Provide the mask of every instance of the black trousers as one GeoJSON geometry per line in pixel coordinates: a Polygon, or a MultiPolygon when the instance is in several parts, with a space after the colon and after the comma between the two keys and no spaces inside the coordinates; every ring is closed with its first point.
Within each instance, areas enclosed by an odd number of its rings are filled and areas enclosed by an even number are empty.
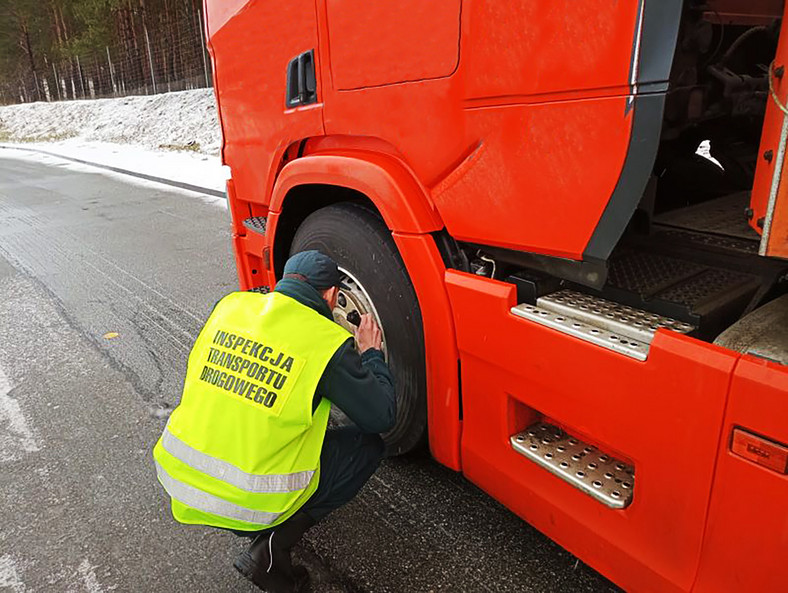
{"type": "MultiPolygon", "coordinates": [[[[331,512],[349,502],[359,491],[377,469],[384,454],[384,443],[379,435],[363,433],[353,426],[328,429],[326,433],[321,454],[321,464],[319,484],[317,489],[300,511],[306,513],[317,523],[331,512]]],[[[260,532],[233,531],[239,536],[254,537],[260,532]]]]}

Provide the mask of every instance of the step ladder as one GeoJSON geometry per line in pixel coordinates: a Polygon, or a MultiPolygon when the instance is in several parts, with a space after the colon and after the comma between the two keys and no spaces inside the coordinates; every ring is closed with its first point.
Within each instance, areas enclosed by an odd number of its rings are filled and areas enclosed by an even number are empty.
{"type": "Polygon", "coordinates": [[[510,309],[513,314],[640,361],[647,360],[650,345],[657,330],[662,327],[683,334],[689,333],[696,329],[693,325],[673,319],[623,305],[601,298],[567,289],[539,297],[535,305],[524,303],[510,309]]]}
{"type": "Polygon", "coordinates": [[[556,426],[543,422],[538,422],[511,437],[510,442],[514,450],[606,506],[615,509],[623,509],[630,505],[634,497],[635,479],[635,468],[628,464],[570,435],[556,426]]]}

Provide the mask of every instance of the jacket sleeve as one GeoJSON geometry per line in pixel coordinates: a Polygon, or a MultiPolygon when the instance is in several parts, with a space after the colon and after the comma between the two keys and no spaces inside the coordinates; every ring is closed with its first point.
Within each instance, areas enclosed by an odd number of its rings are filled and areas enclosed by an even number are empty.
{"type": "Polygon", "coordinates": [[[348,339],[337,351],[328,364],[318,385],[317,394],[328,399],[348,416],[363,433],[383,433],[392,429],[396,419],[396,400],[392,376],[380,350],[368,350],[360,355],[352,348],[352,339],[348,339]]]}

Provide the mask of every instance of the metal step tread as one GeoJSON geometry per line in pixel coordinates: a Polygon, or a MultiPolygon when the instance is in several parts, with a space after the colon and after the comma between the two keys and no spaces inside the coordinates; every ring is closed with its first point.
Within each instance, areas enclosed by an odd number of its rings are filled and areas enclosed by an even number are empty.
{"type": "Polygon", "coordinates": [[[655,217],[655,222],[661,224],[699,232],[714,233],[731,237],[760,241],[760,237],[756,231],[749,226],[745,212],[750,203],[750,191],[743,191],[699,203],[660,214],[655,217]]]}
{"type": "Polygon", "coordinates": [[[696,328],[692,325],[667,317],[641,310],[598,297],[571,290],[562,290],[539,298],[536,303],[541,308],[568,315],[609,331],[622,334],[632,339],[650,342],[659,328],[665,328],[680,333],[689,333],[696,328]]]}
{"type": "Polygon", "coordinates": [[[522,304],[510,309],[513,314],[594,344],[643,362],[648,358],[649,344],[650,343],[621,336],[605,329],[584,322],[576,318],[532,305],[522,304]]]}
{"type": "Polygon", "coordinates": [[[267,217],[258,217],[246,218],[243,222],[244,227],[254,232],[264,235],[266,233],[267,217]]]}
{"type": "Polygon", "coordinates": [[[539,422],[512,436],[510,440],[513,449],[596,500],[613,509],[623,509],[630,505],[633,499],[635,483],[635,468],[574,437],[557,427],[543,422],[539,422]]]}
{"type": "Polygon", "coordinates": [[[664,231],[660,226],[654,236],[656,240],[661,240],[665,242],[677,242],[697,246],[697,245],[741,253],[750,254],[757,254],[759,245],[758,240],[747,239],[688,231],[664,227],[664,231]]]}

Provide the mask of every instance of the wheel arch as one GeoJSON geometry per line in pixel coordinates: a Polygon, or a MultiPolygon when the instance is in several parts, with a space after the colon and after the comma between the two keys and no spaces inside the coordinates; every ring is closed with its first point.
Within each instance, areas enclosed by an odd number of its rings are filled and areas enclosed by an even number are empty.
{"type": "Polygon", "coordinates": [[[295,159],[282,168],[273,189],[270,204],[274,272],[279,278],[297,228],[313,212],[337,202],[354,202],[365,206],[381,217],[391,232],[415,290],[422,313],[427,361],[432,361],[427,370],[428,433],[431,451],[436,460],[456,470],[460,470],[460,399],[456,335],[449,302],[444,283],[445,265],[434,239],[430,234],[445,228],[429,197],[429,193],[404,164],[394,156],[359,150],[338,150],[312,154],[295,159]]]}
{"type": "MultiPolygon", "coordinates": [[[[378,213],[392,232],[398,232],[422,234],[441,230],[443,224],[425,188],[401,160],[391,155],[371,151],[350,149],[314,153],[295,159],[282,168],[275,183],[270,200],[269,210],[296,227],[311,213],[324,206],[342,201],[365,203],[378,213]]],[[[278,238],[275,251],[287,251],[288,241],[280,246],[278,238]]]]}
{"type": "Polygon", "coordinates": [[[274,232],[273,241],[272,267],[276,278],[280,278],[298,228],[312,213],[331,205],[341,203],[356,203],[364,206],[382,218],[380,212],[369,198],[360,192],[351,188],[328,184],[318,183],[310,183],[296,186],[289,189],[278,211],[272,209],[270,217],[273,223],[272,228],[274,232]]]}

